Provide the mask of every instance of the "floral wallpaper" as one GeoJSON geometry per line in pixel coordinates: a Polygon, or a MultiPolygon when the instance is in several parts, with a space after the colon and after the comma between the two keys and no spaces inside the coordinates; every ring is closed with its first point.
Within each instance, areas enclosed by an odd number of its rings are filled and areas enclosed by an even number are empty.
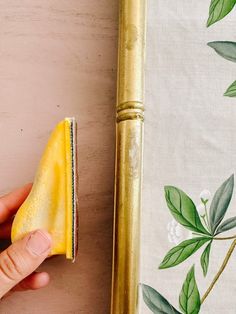
{"type": "MultiPolygon", "coordinates": [[[[166,240],[173,246],[166,254],[159,265],[157,272],[167,272],[171,268],[176,267],[191,258],[192,266],[186,270],[182,275],[182,287],[180,291],[174,291],[178,305],[178,308],[172,305],[174,301],[168,299],[161,293],[149,285],[141,283],[143,296],[143,300],[148,308],[154,313],[171,314],[175,313],[192,314],[202,313],[202,306],[214,289],[216,285],[224,284],[222,281],[222,274],[227,271],[227,267],[228,263],[231,258],[236,246],[236,218],[231,207],[231,201],[234,189],[234,173],[222,183],[214,193],[210,192],[207,187],[199,193],[199,201],[195,204],[189,195],[178,187],[170,185],[164,186],[164,194],[166,205],[166,209],[169,209],[170,219],[166,226],[167,235],[166,240]],[[228,247],[226,254],[220,262],[220,266],[217,272],[212,275],[211,262],[211,256],[215,248],[216,241],[224,247],[228,247]],[[198,262],[200,266],[205,279],[211,274],[212,279],[206,290],[201,294],[195,272],[195,266],[198,262]],[[229,218],[225,218],[226,213],[230,214],[229,218]],[[200,253],[200,257],[195,255],[196,252],[200,253]]],[[[229,14],[236,14],[233,10],[236,4],[236,0],[211,0],[209,10],[208,20],[205,26],[213,28],[215,23],[220,21],[229,14]]],[[[236,62],[236,41],[209,41],[208,46],[214,50],[218,55],[227,60],[232,62],[236,62]]],[[[236,97],[236,80],[224,91],[224,96],[231,97],[236,97]]],[[[216,58],[212,53],[211,58],[216,58]]],[[[222,300],[222,302],[227,302],[227,300],[222,300]]],[[[176,289],[173,285],[172,289],[176,289]]]]}

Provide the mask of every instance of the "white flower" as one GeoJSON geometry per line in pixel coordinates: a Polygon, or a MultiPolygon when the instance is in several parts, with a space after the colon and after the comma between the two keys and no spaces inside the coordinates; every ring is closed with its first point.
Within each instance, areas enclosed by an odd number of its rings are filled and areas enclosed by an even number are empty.
{"type": "Polygon", "coordinates": [[[200,203],[197,207],[197,209],[198,213],[202,216],[205,215],[205,207],[203,203],[200,203]]]}
{"type": "Polygon", "coordinates": [[[211,195],[210,191],[206,190],[203,190],[200,194],[200,196],[199,196],[202,201],[203,199],[203,202],[206,202],[210,200],[211,196],[211,195]]]}
{"type": "Polygon", "coordinates": [[[175,243],[173,244],[177,245],[184,240],[191,238],[191,232],[182,227],[182,226],[173,219],[173,220],[168,223],[167,225],[168,235],[168,239],[170,243],[175,243]]]}

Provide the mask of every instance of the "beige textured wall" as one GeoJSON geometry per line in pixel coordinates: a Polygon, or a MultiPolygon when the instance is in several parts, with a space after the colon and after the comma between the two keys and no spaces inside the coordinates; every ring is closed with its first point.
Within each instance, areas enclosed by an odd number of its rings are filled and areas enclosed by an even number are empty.
{"type": "Polygon", "coordinates": [[[49,287],[39,292],[18,293],[1,302],[0,312],[4,314],[38,314],[45,313],[70,314],[74,313],[93,314],[104,314],[109,312],[110,288],[113,200],[114,146],[114,118],[117,36],[117,0],[7,0],[0,0],[0,152],[0,195],[33,179],[37,164],[50,132],[58,121],[66,116],[75,116],[78,121],[78,133],[80,180],[80,244],[78,260],[73,265],[62,257],[57,257],[45,263],[42,267],[50,273],[52,279],[49,287]]]}

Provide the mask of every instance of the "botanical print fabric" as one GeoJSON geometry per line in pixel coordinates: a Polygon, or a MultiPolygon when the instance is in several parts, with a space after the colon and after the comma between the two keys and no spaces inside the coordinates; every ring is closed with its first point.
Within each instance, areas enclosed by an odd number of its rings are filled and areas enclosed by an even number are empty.
{"type": "Polygon", "coordinates": [[[142,213],[141,282],[143,284],[144,298],[140,292],[140,314],[155,313],[223,313],[232,314],[236,313],[236,252],[234,239],[236,234],[236,195],[234,185],[234,177],[236,165],[236,103],[234,82],[236,78],[236,66],[234,58],[236,49],[234,44],[236,19],[235,1],[209,0],[149,0],[147,20],[146,94],[143,209],[142,213]],[[156,303],[151,304],[148,300],[153,297],[156,303]],[[147,290],[149,286],[156,290],[147,290]]]}

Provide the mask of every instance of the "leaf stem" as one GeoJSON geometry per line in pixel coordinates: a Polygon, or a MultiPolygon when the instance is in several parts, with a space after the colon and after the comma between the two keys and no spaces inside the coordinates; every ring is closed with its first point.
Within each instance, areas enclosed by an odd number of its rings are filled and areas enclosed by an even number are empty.
{"type": "Polygon", "coordinates": [[[206,217],[206,215],[202,215],[204,216],[201,216],[204,222],[205,226],[209,232],[208,227],[207,221],[205,217],[206,217]]]}
{"type": "Polygon", "coordinates": [[[219,270],[215,276],[212,282],[207,290],[203,296],[201,300],[201,304],[203,303],[208,296],[211,291],[217,282],[219,278],[223,272],[234,250],[236,245],[236,238],[232,243],[229,249],[221,266],[219,270]]]}
{"type": "Polygon", "coordinates": [[[198,236],[203,236],[201,237],[205,236],[203,237],[209,237],[209,239],[218,240],[227,240],[236,239],[236,235],[231,236],[227,237],[215,237],[199,233],[194,232],[191,234],[198,236]]]}
{"type": "Polygon", "coordinates": [[[225,240],[236,239],[236,235],[232,235],[234,236],[224,237],[215,237],[212,239],[217,240],[225,240]]]}
{"type": "Polygon", "coordinates": [[[209,239],[214,238],[209,234],[210,235],[202,233],[192,232],[193,235],[204,237],[209,237],[209,239]]]}
{"type": "Polygon", "coordinates": [[[209,217],[206,204],[208,202],[204,202],[205,211],[207,224],[208,230],[209,232],[210,228],[209,217]]]}

